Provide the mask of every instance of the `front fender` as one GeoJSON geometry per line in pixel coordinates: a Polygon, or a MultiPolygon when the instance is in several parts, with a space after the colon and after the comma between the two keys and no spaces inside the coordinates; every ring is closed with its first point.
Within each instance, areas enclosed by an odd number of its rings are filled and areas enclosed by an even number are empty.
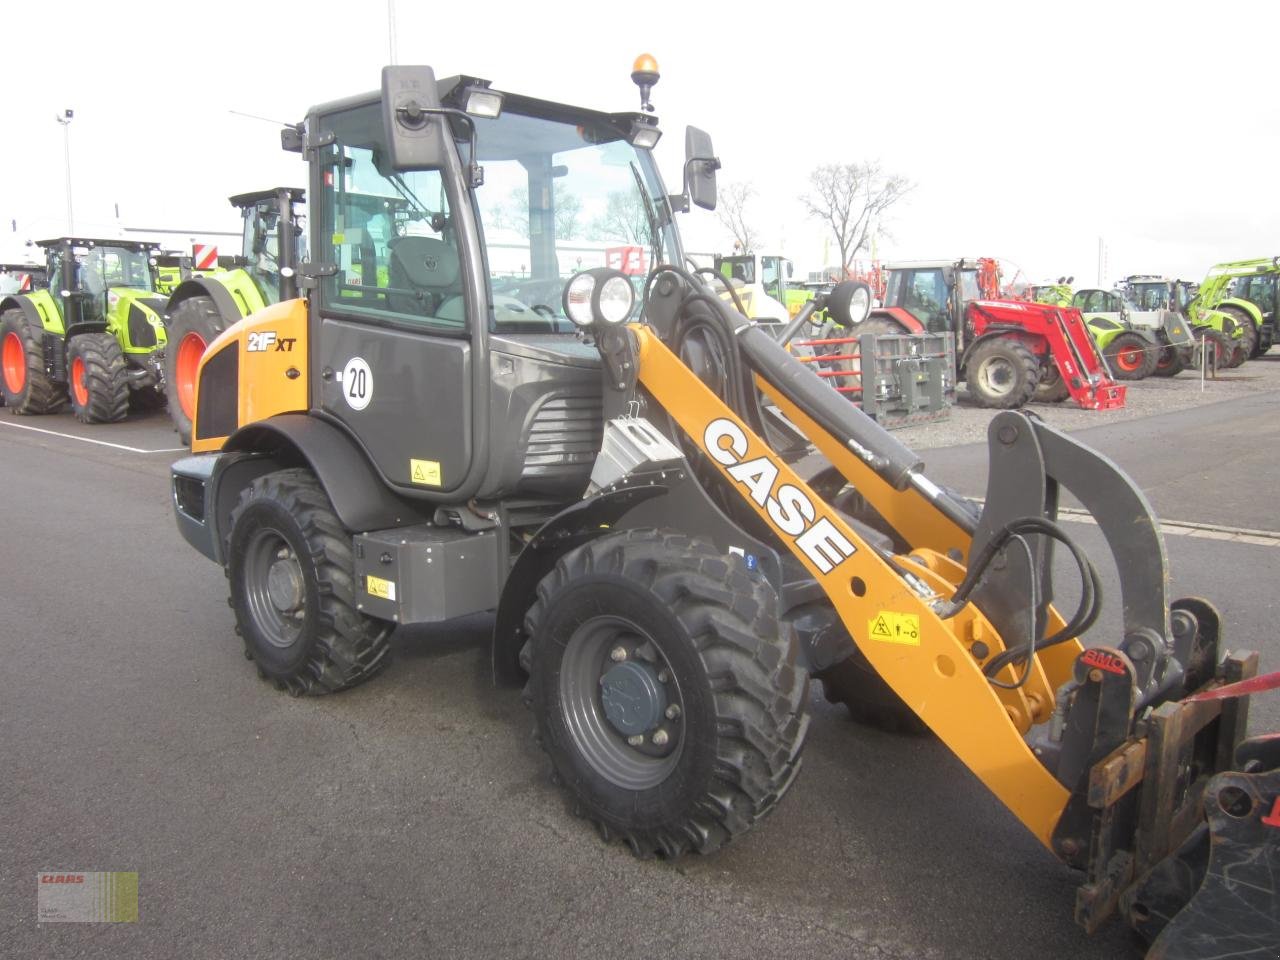
{"type": "Polygon", "coordinates": [[[229,437],[223,448],[226,452],[249,452],[268,455],[280,463],[309,466],[330,498],[337,515],[346,529],[359,532],[427,522],[427,518],[416,507],[392,493],[379,477],[365,454],[350,437],[331,424],[307,414],[283,414],[245,426],[229,437]]]}
{"type": "Polygon", "coordinates": [[[18,296],[6,297],[0,304],[0,312],[11,309],[20,309],[29,322],[39,325],[47,333],[61,336],[66,334],[61,312],[57,302],[48,290],[39,290],[18,296]]]}
{"type": "Polygon", "coordinates": [[[519,683],[523,675],[517,659],[524,639],[522,632],[524,616],[535,600],[537,585],[565,553],[586,542],[613,531],[614,525],[630,510],[641,503],[668,493],[669,487],[662,485],[620,489],[574,503],[543,525],[520,553],[505,581],[496,614],[491,647],[494,682],[505,686],[519,683]]]}

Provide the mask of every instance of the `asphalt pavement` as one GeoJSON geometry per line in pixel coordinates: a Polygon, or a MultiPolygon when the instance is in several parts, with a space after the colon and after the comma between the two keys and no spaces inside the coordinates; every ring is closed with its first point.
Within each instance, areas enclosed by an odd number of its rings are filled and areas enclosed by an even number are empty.
{"type": "MultiPolygon", "coordinates": [[[[530,736],[531,720],[514,691],[493,689],[487,668],[487,617],[396,632],[392,668],[359,689],[330,697],[292,699],[259,680],[235,638],[223,573],[180,540],[171,517],[166,473],[177,445],[162,413],[121,425],[85,427],[64,416],[19,420],[0,410],[0,827],[0,957],[66,957],[630,957],[1119,958],[1134,956],[1128,935],[1115,925],[1089,938],[1070,919],[1077,876],[1057,864],[971,775],[933,739],[895,736],[858,726],[816,695],[804,770],[772,818],[716,856],[640,863],[571,816],[530,736]],[[141,921],[135,924],[36,923],[36,875],[47,870],[137,870],[141,921]]],[[[1163,520],[1274,531],[1280,391],[1079,433],[1137,477],[1163,520]]],[[[1280,663],[1275,592],[1280,538],[1245,540],[1194,529],[1168,538],[1172,596],[1203,595],[1222,608],[1232,645],[1256,647],[1273,668],[1280,663]]],[[[985,451],[969,445],[926,452],[932,476],[976,497],[984,491],[985,451]]],[[[1280,729],[1280,695],[1255,702],[1254,729],[1280,729]]],[[[1077,522],[1071,529],[1088,549],[1102,548],[1097,529],[1077,522]]],[[[1119,616],[1112,608],[1093,631],[1095,639],[1113,639],[1119,616]]],[[[1114,570],[1103,565],[1104,589],[1114,584],[1114,570]]]]}

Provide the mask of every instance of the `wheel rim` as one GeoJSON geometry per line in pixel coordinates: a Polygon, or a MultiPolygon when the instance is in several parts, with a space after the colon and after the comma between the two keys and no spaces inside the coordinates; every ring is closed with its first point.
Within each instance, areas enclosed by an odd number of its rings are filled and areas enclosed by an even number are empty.
{"type": "Polygon", "coordinates": [[[647,633],[631,621],[610,614],[589,619],[577,627],[567,642],[561,665],[559,689],[562,717],[579,753],[596,772],[618,786],[630,790],[644,790],[662,783],[675,768],[683,748],[684,705],[677,680],[660,648],[647,633]]]}
{"type": "Polygon", "coordinates": [[[207,345],[204,339],[197,333],[189,332],[179,342],[175,366],[176,394],[183,413],[190,420],[194,415],[195,388],[199,362],[205,351],[207,345]]]}
{"type": "Polygon", "coordinates": [[[282,534],[270,527],[255,531],[245,548],[243,571],[243,589],[249,613],[260,633],[272,646],[283,649],[292,646],[301,636],[307,600],[304,574],[296,553],[282,534]]]}
{"type": "Polygon", "coordinates": [[[71,385],[74,398],[78,406],[84,407],[88,404],[89,392],[87,388],[85,362],[78,356],[73,359],[71,366],[71,385]]]}
{"type": "Polygon", "coordinates": [[[25,385],[26,373],[26,361],[25,352],[21,340],[15,332],[10,332],[5,335],[0,359],[3,369],[4,382],[7,389],[11,394],[19,394],[25,385]]]}
{"type": "Polygon", "coordinates": [[[1143,352],[1140,348],[1129,346],[1123,346],[1115,354],[1116,365],[1125,372],[1133,372],[1141,368],[1144,360],[1143,352]]]}
{"type": "Polygon", "coordinates": [[[1002,397],[1011,393],[1016,383],[1017,377],[1014,365],[1007,359],[1003,357],[993,357],[981,364],[978,372],[979,380],[983,387],[989,394],[1002,397]]]}

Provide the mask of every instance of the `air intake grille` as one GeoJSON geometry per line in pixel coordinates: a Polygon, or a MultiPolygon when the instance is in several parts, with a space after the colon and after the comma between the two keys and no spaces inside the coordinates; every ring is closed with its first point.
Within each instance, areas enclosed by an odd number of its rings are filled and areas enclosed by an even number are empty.
{"type": "Polygon", "coordinates": [[[542,475],[562,470],[566,467],[581,465],[590,470],[602,443],[602,402],[599,394],[560,396],[548,399],[538,409],[529,429],[523,472],[526,477],[542,475]]]}

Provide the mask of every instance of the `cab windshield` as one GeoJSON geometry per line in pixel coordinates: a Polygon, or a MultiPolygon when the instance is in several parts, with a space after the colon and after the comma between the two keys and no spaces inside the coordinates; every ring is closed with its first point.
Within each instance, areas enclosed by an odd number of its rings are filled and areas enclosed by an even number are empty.
{"type": "Polygon", "coordinates": [[[1169,299],[1168,285],[1162,281],[1158,283],[1137,283],[1132,285],[1130,292],[1130,300],[1142,311],[1151,311],[1167,308],[1169,299]]]}
{"type": "MultiPolygon", "coordinates": [[[[679,261],[679,248],[652,156],[627,144],[621,119],[534,103],[525,114],[512,96],[498,119],[475,119],[478,159],[485,180],[464,199],[478,211],[491,291],[490,330],[511,333],[557,333],[575,329],[562,312],[561,291],[569,276],[582,269],[608,265],[629,274],[638,288],[655,260],[679,261]],[[563,120],[532,114],[554,110],[565,113],[563,120]]],[[[362,104],[320,117],[316,134],[329,140],[320,150],[321,172],[312,201],[322,249],[313,254],[334,268],[321,281],[323,306],[350,318],[426,328],[443,335],[467,336],[470,308],[455,205],[459,201],[439,169],[398,171],[389,166],[379,106],[362,104]]],[[[469,130],[460,122],[453,126],[464,164],[469,160],[469,130]]]]}
{"type": "Polygon", "coordinates": [[[112,246],[96,246],[85,250],[77,248],[75,252],[78,269],[78,285],[81,290],[95,295],[104,294],[111,288],[127,288],[150,291],[154,289],[150,259],[148,252],[112,246]]]}
{"type": "Polygon", "coordinates": [[[476,119],[479,161],[484,171],[484,184],[476,190],[487,255],[497,329],[518,332],[569,331],[572,327],[563,313],[561,298],[564,282],[578,270],[608,266],[631,276],[638,288],[655,262],[679,262],[679,253],[662,186],[649,151],[630,146],[618,121],[598,117],[585,123],[582,115],[562,120],[516,112],[510,105],[497,119],[476,119]]]}

